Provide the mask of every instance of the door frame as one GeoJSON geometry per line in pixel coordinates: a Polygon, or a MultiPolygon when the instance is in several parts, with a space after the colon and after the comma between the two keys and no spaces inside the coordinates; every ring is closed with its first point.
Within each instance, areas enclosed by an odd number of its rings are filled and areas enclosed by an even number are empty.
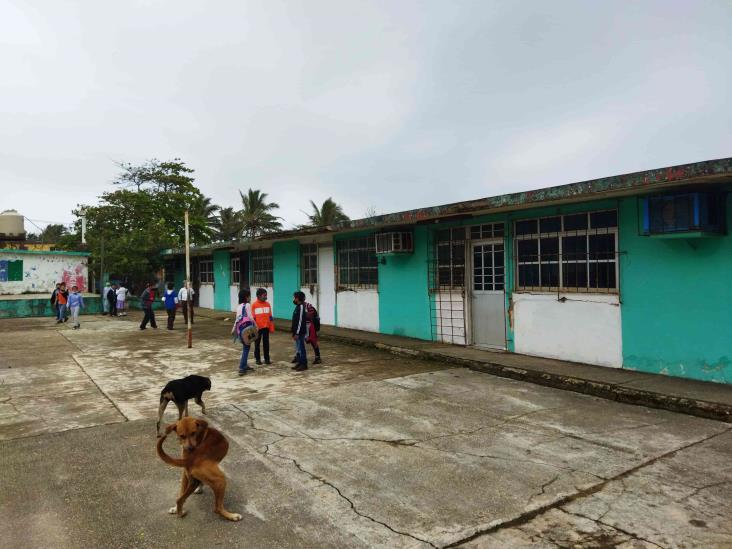
{"type": "Polygon", "coordinates": [[[495,237],[491,238],[470,239],[466,240],[466,265],[465,274],[466,302],[465,307],[467,319],[466,320],[467,344],[471,346],[496,350],[507,350],[507,330],[505,297],[506,293],[506,250],[505,237],[495,237]],[[475,341],[475,336],[473,312],[473,307],[474,291],[473,287],[474,267],[474,253],[473,249],[475,245],[484,245],[486,244],[503,244],[504,273],[504,279],[503,290],[492,290],[492,292],[499,293],[503,296],[502,305],[503,313],[502,317],[503,327],[503,345],[495,345],[477,344],[475,341]]]}

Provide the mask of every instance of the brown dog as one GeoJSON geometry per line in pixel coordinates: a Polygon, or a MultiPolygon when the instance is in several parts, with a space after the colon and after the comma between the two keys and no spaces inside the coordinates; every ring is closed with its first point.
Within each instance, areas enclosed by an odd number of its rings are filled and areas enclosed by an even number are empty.
{"type": "Polygon", "coordinates": [[[176,423],[167,426],[163,437],[157,440],[157,454],[165,463],[184,469],[181,481],[181,490],[176,502],[176,506],[169,509],[169,513],[183,517],[186,513],[182,508],[187,498],[203,483],[211,487],[215,496],[215,504],[214,511],[229,520],[236,521],[241,520],[241,514],[228,512],[224,509],[223,502],[226,485],[226,478],[218,465],[228,452],[228,441],[220,432],[209,426],[205,420],[189,417],[184,417],[176,423]],[[182,448],[182,459],[170,457],[163,449],[163,443],[168,434],[172,431],[176,432],[182,448]]]}

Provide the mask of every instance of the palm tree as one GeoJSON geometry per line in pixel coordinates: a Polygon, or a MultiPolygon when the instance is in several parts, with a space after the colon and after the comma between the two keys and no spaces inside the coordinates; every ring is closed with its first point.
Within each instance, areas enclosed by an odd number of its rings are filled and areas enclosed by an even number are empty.
{"type": "Polygon", "coordinates": [[[265,233],[277,231],[282,229],[280,218],[272,214],[271,211],[280,207],[277,203],[266,203],[267,193],[263,193],[259,190],[255,190],[249,189],[246,195],[239,191],[241,197],[243,208],[240,213],[241,213],[245,237],[251,239],[265,233]]]}
{"type": "Polygon", "coordinates": [[[213,225],[215,231],[215,240],[224,242],[228,241],[241,239],[244,229],[244,225],[241,212],[235,210],[231,207],[221,209],[213,225]]]}
{"type": "Polygon", "coordinates": [[[308,217],[312,226],[327,226],[334,225],[338,223],[350,221],[350,218],[344,214],[342,207],[333,201],[331,197],[330,197],[324,201],[320,208],[311,200],[310,202],[313,210],[313,214],[308,214],[308,217]]]}

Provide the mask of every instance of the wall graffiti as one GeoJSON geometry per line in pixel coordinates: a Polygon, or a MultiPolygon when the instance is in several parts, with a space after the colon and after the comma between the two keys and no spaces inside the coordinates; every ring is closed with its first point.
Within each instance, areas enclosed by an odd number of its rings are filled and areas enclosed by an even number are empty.
{"type": "Polygon", "coordinates": [[[67,288],[71,288],[73,286],[77,286],[80,292],[85,292],[87,289],[85,280],[87,269],[86,264],[78,263],[71,269],[64,269],[62,276],[62,281],[66,284],[67,288]]]}
{"type": "Polygon", "coordinates": [[[53,252],[8,252],[0,253],[0,294],[11,294],[50,293],[55,287],[56,283],[65,282],[68,286],[77,285],[81,291],[88,291],[88,274],[87,257],[76,254],[53,252]]]}

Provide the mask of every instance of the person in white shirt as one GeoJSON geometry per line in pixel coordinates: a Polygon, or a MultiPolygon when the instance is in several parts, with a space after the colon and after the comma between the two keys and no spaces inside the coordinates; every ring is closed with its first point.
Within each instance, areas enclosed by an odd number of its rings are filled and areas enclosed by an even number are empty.
{"type": "Polygon", "coordinates": [[[129,290],[121,283],[119,288],[118,288],[116,293],[117,297],[117,304],[118,316],[127,316],[126,303],[126,297],[129,290]]]}
{"type": "Polygon", "coordinates": [[[185,283],[179,291],[178,295],[178,299],[182,309],[185,324],[187,325],[188,321],[188,315],[190,311],[191,324],[193,324],[194,315],[193,310],[193,297],[195,293],[192,287],[190,288],[186,288],[185,283]]]}

